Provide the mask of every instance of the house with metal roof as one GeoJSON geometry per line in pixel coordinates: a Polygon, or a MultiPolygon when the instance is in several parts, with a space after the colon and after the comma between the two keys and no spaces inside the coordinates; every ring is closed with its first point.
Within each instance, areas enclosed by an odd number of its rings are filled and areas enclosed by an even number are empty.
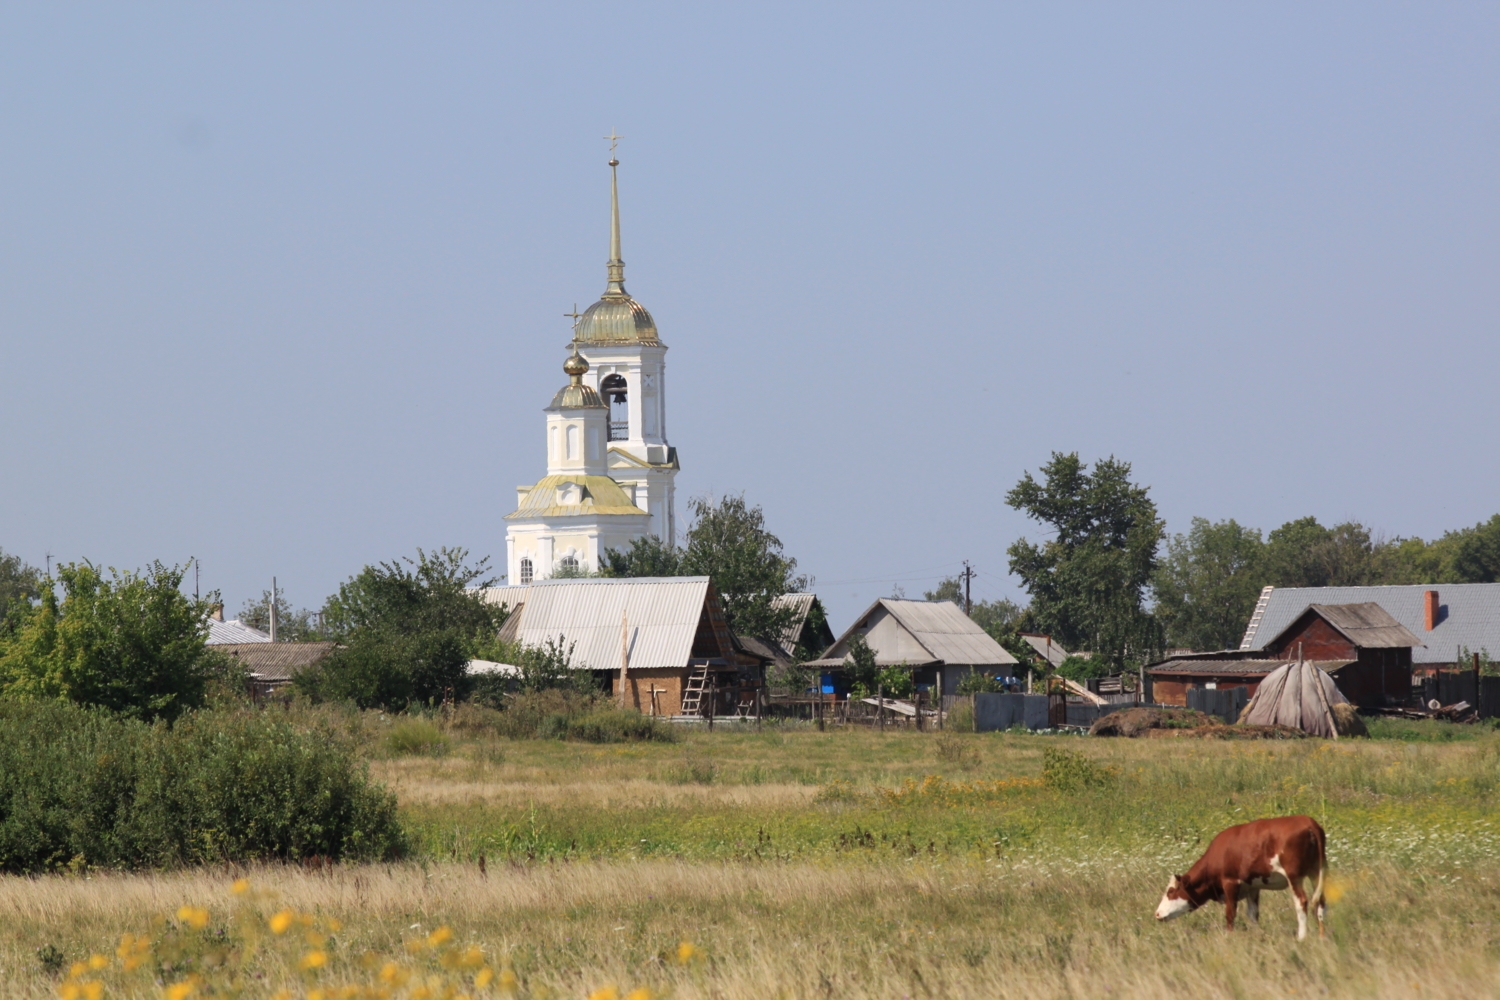
{"type": "Polygon", "coordinates": [[[269,634],[246,624],[238,619],[223,620],[221,610],[208,619],[209,633],[205,640],[206,644],[214,646],[272,642],[269,634]]]}
{"type": "Polygon", "coordinates": [[[1421,644],[1412,650],[1412,667],[1419,672],[1457,666],[1458,652],[1462,646],[1472,652],[1486,651],[1500,657],[1500,583],[1307,588],[1264,588],[1239,648],[1245,651],[1262,649],[1312,604],[1338,604],[1375,603],[1420,640],[1421,644]]]}
{"type": "Polygon", "coordinates": [[[1339,605],[1310,604],[1260,648],[1178,655],[1148,669],[1153,685],[1152,700],[1162,704],[1187,704],[1187,692],[1195,688],[1217,689],[1246,686],[1252,696],[1266,677],[1289,662],[1309,662],[1331,676],[1339,689],[1354,704],[1367,708],[1406,704],[1411,695],[1413,651],[1421,647],[1421,640],[1376,603],[1367,602],[1339,605]]]}
{"type": "Polygon", "coordinates": [[[963,676],[974,671],[1002,671],[1017,664],[1016,659],[950,600],[923,601],[881,597],[876,601],[810,666],[829,673],[842,670],[852,636],[862,634],[874,652],[877,666],[903,665],[912,668],[918,687],[934,686],[941,679],[942,691],[952,693],[963,676]]]}
{"type": "Polygon", "coordinates": [[[638,710],[658,715],[696,714],[710,706],[718,714],[732,707],[728,692],[758,683],[761,658],[743,652],[729,630],[718,594],[707,576],[696,577],[551,579],[524,586],[490,587],[479,592],[486,601],[509,609],[500,639],[534,647],[561,640],[577,669],[592,671],[600,687],[638,710]],[[708,706],[700,695],[716,688],[726,693],[724,701],[708,706]]]}

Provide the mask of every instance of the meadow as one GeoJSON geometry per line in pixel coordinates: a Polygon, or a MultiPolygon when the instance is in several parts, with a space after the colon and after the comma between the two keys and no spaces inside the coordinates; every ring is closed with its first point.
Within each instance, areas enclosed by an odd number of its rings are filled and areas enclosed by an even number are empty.
{"type": "Polygon", "coordinates": [[[373,776],[395,791],[414,852],[405,862],[378,865],[207,867],[148,875],[89,870],[67,875],[0,879],[0,981],[7,996],[276,996],[414,996],[641,997],[1298,996],[1500,996],[1500,828],[1495,821],[1500,735],[1489,728],[1386,724],[1370,740],[1242,742],[1185,738],[1118,740],[1043,735],[836,731],[795,726],[684,732],[676,742],[602,744],[498,738],[479,714],[429,722],[367,715],[350,721],[372,753],[373,776]],[[1259,816],[1302,812],[1328,828],[1331,869],[1329,939],[1295,943],[1289,894],[1266,896],[1261,926],[1226,935],[1216,906],[1161,926],[1151,916],[1168,874],[1186,869],[1218,829],[1259,816]]]}

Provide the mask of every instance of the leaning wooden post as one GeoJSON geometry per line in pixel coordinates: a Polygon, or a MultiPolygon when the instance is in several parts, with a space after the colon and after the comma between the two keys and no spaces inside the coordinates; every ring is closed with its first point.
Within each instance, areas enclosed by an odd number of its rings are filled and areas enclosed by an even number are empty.
{"type": "Polygon", "coordinates": [[[717,689],[716,684],[717,679],[716,675],[712,675],[710,679],[710,694],[708,708],[708,729],[712,731],[714,723],[714,717],[716,706],[716,693],[717,689]]]}
{"type": "Polygon", "coordinates": [[[619,706],[623,710],[626,706],[626,698],[628,663],[628,624],[627,613],[622,610],[622,633],[619,706]]]}
{"type": "Polygon", "coordinates": [[[942,667],[940,667],[936,674],[936,689],[937,729],[942,731],[943,727],[942,667]]]}
{"type": "Polygon", "coordinates": [[[916,690],[914,698],[915,710],[916,729],[920,732],[924,730],[922,715],[922,691],[916,690]]]}
{"type": "Polygon", "coordinates": [[[755,688],[754,695],[755,715],[757,731],[761,731],[762,709],[761,703],[763,688],[755,688]]]}
{"type": "Polygon", "coordinates": [[[879,729],[884,732],[886,723],[883,690],[883,685],[877,685],[877,712],[879,725],[879,729]]]}

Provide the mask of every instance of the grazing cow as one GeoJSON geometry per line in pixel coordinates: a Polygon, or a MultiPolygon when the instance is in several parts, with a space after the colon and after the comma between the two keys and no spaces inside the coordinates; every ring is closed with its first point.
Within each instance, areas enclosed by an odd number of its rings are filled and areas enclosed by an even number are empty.
{"type": "Polygon", "coordinates": [[[1300,815],[1263,819],[1228,828],[1215,837],[1204,854],[1186,874],[1172,877],[1155,913],[1156,920],[1165,921],[1191,911],[1211,900],[1224,902],[1227,928],[1233,930],[1238,900],[1244,899],[1249,920],[1258,923],[1259,891],[1291,888],[1298,923],[1297,940],[1306,938],[1309,900],[1301,884],[1305,877],[1316,877],[1310,904],[1315,907],[1321,937],[1324,933],[1324,875],[1326,867],[1325,832],[1311,817],[1300,815]]]}

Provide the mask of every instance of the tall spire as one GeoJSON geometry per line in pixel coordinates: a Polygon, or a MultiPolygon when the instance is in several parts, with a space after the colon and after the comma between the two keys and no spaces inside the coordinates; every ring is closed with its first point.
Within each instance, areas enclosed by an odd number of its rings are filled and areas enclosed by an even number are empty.
{"type": "Polygon", "coordinates": [[[611,141],[611,158],[608,163],[611,168],[611,227],[610,258],[607,265],[608,282],[605,296],[616,296],[628,298],[623,282],[624,264],[621,253],[617,174],[618,160],[614,155],[614,150],[618,140],[623,137],[614,134],[612,129],[611,135],[605,138],[611,141]]]}

